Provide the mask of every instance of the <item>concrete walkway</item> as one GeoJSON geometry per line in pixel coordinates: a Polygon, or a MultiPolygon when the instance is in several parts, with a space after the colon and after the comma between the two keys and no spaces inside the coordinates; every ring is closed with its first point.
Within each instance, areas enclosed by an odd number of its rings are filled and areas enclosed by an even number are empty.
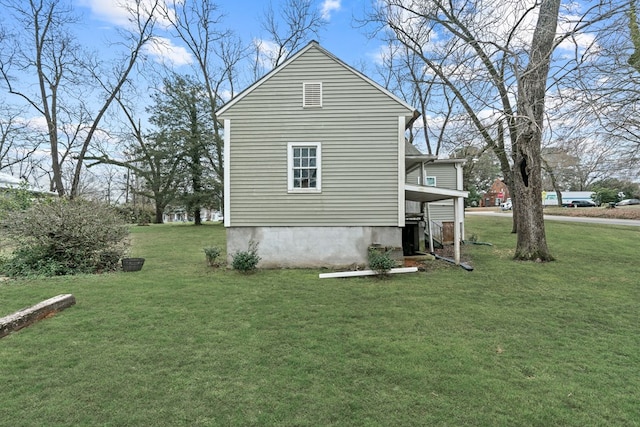
{"type": "MultiPolygon", "coordinates": [[[[585,217],[576,217],[553,215],[544,215],[545,221],[557,221],[572,222],[609,225],[618,225],[640,227],[640,220],[617,219],[609,218],[585,217]]],[[[492,211],[465,211],[465,215],[474,215],[510,218],[512,215],[511,211],[500,212],[492,211]]]]}

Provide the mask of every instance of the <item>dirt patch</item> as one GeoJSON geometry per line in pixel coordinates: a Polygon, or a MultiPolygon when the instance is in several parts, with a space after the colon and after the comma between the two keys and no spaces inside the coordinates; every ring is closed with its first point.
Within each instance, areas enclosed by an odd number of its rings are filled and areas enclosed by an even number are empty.
{"type": "Polygon", "coordinates": [[[593,208],[569,208],[547,207],[544,209],[544,213],[548,215],[555,215],[575,217],[593,217],[602,218],[621,219],[640,220],[640,206],[633,205],[635,206],[624,206],[612,208],[599,207],[593,208]]]}
{"type": "MultiPolygon", "coordinates": [[[[551,206],[544,207],[544,214],[551,215],[578,217],[595,217],[600,218],[623,219],[640,220],[640,205],[634,205],[632,206],[623,206],[612,208],[605,207],[585,208],[562,208],[551,206]]],[[[490,207],[492,208],[466,208],[466,211],[472,212],[475,211],[486,211],[501,212],[500,208],[490,207]]]]}

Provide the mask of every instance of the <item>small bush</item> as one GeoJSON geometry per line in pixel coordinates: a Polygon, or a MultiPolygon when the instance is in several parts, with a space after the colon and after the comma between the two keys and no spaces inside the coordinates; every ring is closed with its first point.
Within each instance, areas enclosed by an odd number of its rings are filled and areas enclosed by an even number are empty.
{"type": "Polygon", "coordinates": [[[155,213],[153,209],[146,206],[136,206],[131,204],[117,205],[113,208],[116,210],[126,223],[131,224],[142,224],[147,225],[152,222],[155,217],[155,213]]]}
{"type": "Polygon", "coordinates": [[[128,228],[116,212],[107,205],[97,202],[78,199],[71,200],[61,199],[52,199],[34,203],[31,207],[23,211],[12,212],[5,222],[7,233],[13,240],[16,248],[11,259],[6,260],[0,267],[2,273],[12,276],[44,275],[49,276],[83,273],[91,273],[116,270],[120,259],[126,251],[128,228]]]}
{"type": "Polygon", "coordinates": [[[252,240],[249,244],[249,247],[247,251],[239,251],[233,254],[232,259],[232,268],[241,272],[246,273],[254,271],[257,267],[257,265],[261,259],[257,252],[258,244],[252,240]]]}
{"type": "Polygon", "coordinates": [[[368,256],[369,265],[370,269],[376,271],[379,277],[384,277],[388,275],[389,270],[397,266],[397,262],[395,260],[391,259],[389,255],[390,251],[383,251],[375,249],[369,249],[368,256]]]}
{"type": "Polygon", "coordinates": [[[4,259],[0,267],[0,271],[4,274],[11,277],[46,276],[55,276],[69,274],[71,270],[63,263],[54,259],[41,248],[33,247],[35,248],[21,248],[16,250],[11,258],[4,259]]]}
{"type": "Polygon", "coordinates": [[[206,259],[209,266],[217,266],[218,264],[217,259],[220,255],[221,251],[218,247],[212,246],[210,247],[206,247],[203,249],[205,253],[206,259]]]}

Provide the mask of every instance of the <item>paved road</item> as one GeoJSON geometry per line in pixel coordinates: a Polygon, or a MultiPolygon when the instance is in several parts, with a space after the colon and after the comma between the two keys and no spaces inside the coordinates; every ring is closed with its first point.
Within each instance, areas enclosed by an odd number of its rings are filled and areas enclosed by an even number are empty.
{"type": "MultiPolygon", "coordinates": [[[[557,221],[574,222],[598,224],[634,226],[640,227],[640,220],[615,219],[607,218],[581,217],[560,216],[556,215],[544,215],[544,220],[557,221]]],[[[465,215],[475,215],[501,217],[511,217],[511,212],[481,211],[465,211],[465,215]]]]}

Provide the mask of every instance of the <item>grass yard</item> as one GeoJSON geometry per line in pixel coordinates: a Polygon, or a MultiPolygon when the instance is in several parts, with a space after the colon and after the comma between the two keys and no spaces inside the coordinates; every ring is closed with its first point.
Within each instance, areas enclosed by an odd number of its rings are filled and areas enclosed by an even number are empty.
{"type": "Polygon", "coordinates": [[[557,261],[547,264],[514,262],[510,259],[516,244],[508,218],[467,217],[467,234],[494,245],[464,247],[475,268],[472,273],[434,260],[426,273],[396,275],[382,281],[373,278],[317,279],[319,270],[272,270],[245,276],[229,270],[207,268],[202,247],[224,244],[224,229],[218,225],[169,225],[132,228],[134,242],[133,255],[147,258],[141,272],[0,282],[0,317],[60,293],[74,293],[78,305],[0,340],[0,425],[5,426],[460,426],[640,426],[640,265],[639,260],[640,228],[547,222],[548,241],[557,261]]]}

